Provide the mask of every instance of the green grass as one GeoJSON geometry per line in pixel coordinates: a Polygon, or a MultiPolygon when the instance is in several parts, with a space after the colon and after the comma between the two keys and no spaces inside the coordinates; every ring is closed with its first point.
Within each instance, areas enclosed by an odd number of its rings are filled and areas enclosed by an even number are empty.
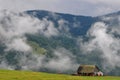
{"type": "Polygon", "coordinates": [[[69,75],[57,74],[52,74],[48,73],[38,72],[25,71],[21,71],[7,70],[0,70],[0,80],[120,80],[120,77],[107,76],[99,77],[87,77],[83,76],[85,77],[81,76],[73,76],[69,75]]]}

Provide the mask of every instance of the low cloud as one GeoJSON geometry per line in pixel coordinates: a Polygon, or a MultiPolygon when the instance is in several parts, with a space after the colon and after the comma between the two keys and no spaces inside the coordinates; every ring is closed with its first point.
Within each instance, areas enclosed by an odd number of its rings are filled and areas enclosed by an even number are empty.
{"type": "Polygon", "coordinates": [[[49,21],[46,19],[40,20],[36,18],[30,16],[26,14],[20,14],[12,12],[6,10],[2,10],[1,12],[0,10],[0,42],[5,44],[6,45],[8,49],[7,50],[13,49],[16,50],[20,51],[20,49],[23,50],[30,50],[30,46],[26,43],[27,41],[27,39],[25,35],[28,34],[37,34],[44,35],[44,36],[49,38],[49,37],[53,36],[57,36],[59,33],[55,27],[54,26],[53,22],[49,21]],[[16,48],[13,48],[14,47],[16,48]]]}
{"type": "Polygon", "coordinates": [[[69,28],[68,23],[69,25],[69,22],[63,19],[59,19],[61,20],[58,20],[58,26],[59,24],[58,28],[59,30],[64,32],[68,33],[70,29],[69,28]]]}
{"type": "Polygon", "coordinates": [[[46,72],[53,71],[51,72],[65,73],[76,72],[77,68],[78,68],[79,64],[76,63],[76,58],[73,54],[72,56],[72,53],[64,48],[56,48],[58,49],[54,49],[53,52],[54,53],[50,53],[54,56],[53,57],[48,59],[48,57],[44,55],[33,54],[29,53],[25,54],[27,53],[19,53],[19,56],[17,53],[16,56],[13,58],[16,58],[18,60],[17,64],[11,65],[9,63],[5,58],[3,59],[0,65],[0,68],[13,70],[16,69],[27,70],[31,70],[38,71],[42,69],[47,69],[48,71],[46,72]],[[47,60],[49,61],[46,61],[47,60]]]}
{"type": "Polygon", "coordinates": [[[11,43],[7,43],[6,47],[7,45],[7,49],[4,51],[16,50],[16,51],[27,52],[32,50],[32,48],[25,42],[26,40],[25,39],[17,38],[18,39],[13,39],[15,40],[11,41],[11,43]]]}
{"type": "Polygon", "coordinates": [[[119,63],[120,53],[120,39],[119,37],[115,37],[114,32],[113,34],[112,29],[114,29],[114,27],[110,27],[104,23],[102,22],[98,22],[94,24],[89,31],[88,30],[87,37],[90,39],[87,41],[83,41],[85,42],[81,43],[81,49],[82,49],[84,53],[92,53],[93,51],[97,51],[96,53],[96,55],[98,51],[99,52],[101,53],[100,57],[102,57],[100,58],[104,60],[103,65],[104,68],[113,69],[117,68],[115,67],[120,67],[120,61],[119,63]]]}
{"type": "Polygon", "coordinates": [[[45,65],[48,69],[60,72],[74,71],[76,71],[78,66],[78,65],[75,60],[76,60],[76,58],[73,54],[72,56],[72,53],[64,48],[59,48],[53,51],[55,52],[53,53],[54,57],[45,65]]]}
{"type": "MultiPolygon", "coordinates": [[[[38,19],[30,16],[29,15],[20,13],[20,14],[12,12],[5,10],[4,10],[0,12],[0,42],[5,45],[6,49],[5,47],[4,54],[2,55],[0,55],[1,59],[0,57],[1,64],[0,62],[0,68],[9,69],[15,69],[30,70],[34,70],[38,71],[42,68],[46,68],[46,69],[58,72],[65,72],[70,70],[71,71],[76,71],[77,63],[75,63],[75,58],[70,51],[65,49],[66,48],[61,48],[53,49],[52,53],[51,53],[53,56],[53,58],[47,59],[49,58],[45,55],[41,55],[35,54],[32,53],[32,47],[27,43],[27,39],[26,34],[39,35],[45,36],[45,37],[49,38],[52,36],[57,36],[60,34],[58,30],[55,27],[53,23],[54,22],[49,21],[45,18],[44,18],[41,20],[38,19]],[[5,56],[11,56],[14,55],[12,58],[7,59],[5,56]],[[14,51],[15,51],[15,55],[14,53],[9,53],[9,51],[14,51]],[[9,59],[12,60],[13,63],[10,62],[9,59]],[[17,64],[12,64],[15,62],[17,64]]],[[[59,25],[59,27],[63,26],[64,22],[60,22],[59,25]]]]}
{"type": "Polygon", "coordinates": [[[42,32],[42,33],[44,36],[48,37],[48,38],[52,36],[56,36],[59,35],[59,31],[55,28],[54,23],[50,21],[47,20],[46,18],[43,19],[44,22],[46,23],[43,24],[44,25],[42,30],[39,31],[42,32]],[[48,26],[50,26],[48,27],[48,26]],[[44,24],[45,24],[45,25],[44,24]]]}

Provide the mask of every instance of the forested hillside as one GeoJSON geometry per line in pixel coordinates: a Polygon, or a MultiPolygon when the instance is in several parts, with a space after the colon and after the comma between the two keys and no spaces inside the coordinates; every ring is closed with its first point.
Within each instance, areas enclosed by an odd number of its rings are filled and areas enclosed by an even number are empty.
{"type": "Polygon", "coordinates": [[[111,14],[96,17],[72,15],[70,14],[56,13],[47,11],[37,10],[32,10],[30,11],[26,11],[23,13],[18,14],[5,12],[0,13],[3,15],[2,13],[6,13],[7,14],[3,16],[5,17],[1,17],[0,24],[1,25],[0,29],[1,33],[0,38],[1,43],[0,44],[0,63],[1,61],[0,67],[2,68],[13,69],[22,70],[20,69],[26,70],[43,71],[47,72],[62,73],[75,73],[77,69],[80,64],[91,64],[98,65],[101,69],[106,75],[119,75],[120,73],[119,68],[120,70],[120,62],[119,64],[120,52],[119,46],[120,42],[119,39],[120,35],[119,30],[120,30],[119,25],[119,12],[111,14]],[[10,32],[8,33],[7,33],[3,35],[4,32],[10,32]],[[18,19],[17,21],[14,19],[18,19]],[[19,33],[20,35],[16,34],[19,33]],[[112,58],[117,58],[115,59],[112,58]]]}

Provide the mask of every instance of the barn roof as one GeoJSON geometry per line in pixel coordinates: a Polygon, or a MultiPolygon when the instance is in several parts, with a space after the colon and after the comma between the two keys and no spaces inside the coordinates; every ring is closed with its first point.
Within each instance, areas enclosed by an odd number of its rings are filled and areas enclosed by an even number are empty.
{"type": "Polygon", "coordinates": [[[96,69],[100,70],[99,69],[96,65],[80,65],[79,69],[78,70],[79,73],[91,73],[95,72],[95,68],[96,69]]]}

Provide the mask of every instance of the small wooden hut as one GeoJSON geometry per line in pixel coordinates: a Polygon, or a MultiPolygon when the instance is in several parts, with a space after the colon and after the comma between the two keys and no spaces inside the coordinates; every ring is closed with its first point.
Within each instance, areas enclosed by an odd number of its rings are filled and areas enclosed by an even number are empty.
{"type": "Polygon", "coordinates": [[[77,71],[77,74],[82,76],[103,76],[103,74],[100,70],[96,65],[80,65],[80,66],[77,71]],[[99,74],[100,75],[98,75],[98,74],[99,74]]]}

